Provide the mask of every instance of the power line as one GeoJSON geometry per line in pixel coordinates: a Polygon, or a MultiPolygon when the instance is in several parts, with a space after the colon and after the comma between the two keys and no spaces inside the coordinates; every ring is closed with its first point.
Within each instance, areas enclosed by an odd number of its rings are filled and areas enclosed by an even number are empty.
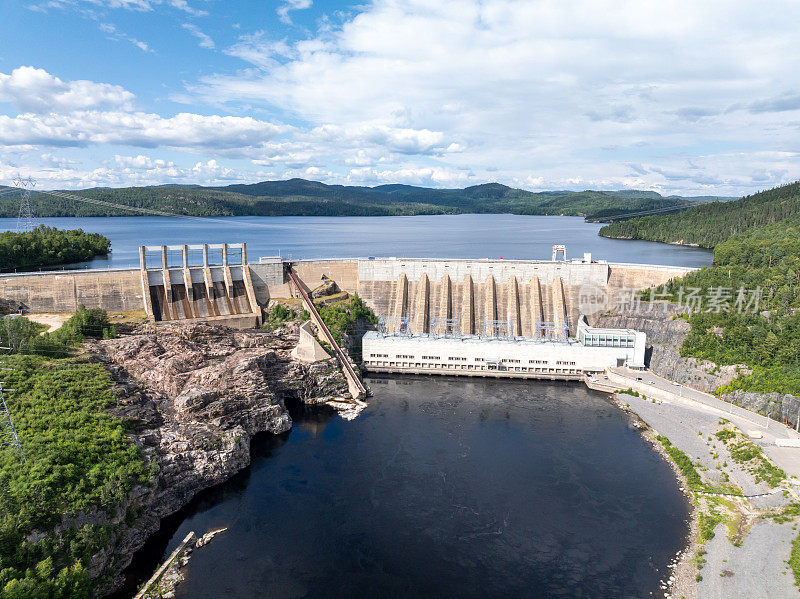
{"type": "MultiPolygon", "coordinates": [[[[18,451],[23,460],[26,461],[25,455],[20,443],[10,412],[6,403],[5,394],[14,391],[13,389],[4,389],[2,380],[0,382],[0,416],[0,445],[9,446],[18,451]]],[[[11,368],[1,368],[2,370],[11,371],[11,368]]],[[[11,349],[9,348],[0,347],[0,350],[11,349]]]]}
{"type": "Polygon", "coordinates": [[[28,231],[36,228],[37,224],[31,209],[30,202],[31,190],[35,187],[36,183],[34,179],[30,177],[23,179],[19,174],[14,181],[14,185],[21,193],[20,205],[17,222],[17,233],[28,231]]]}
{"type": "Polygon", "coordinates": [[[90,198],[69,193],[56,191],[40,190],[39,193],[47,194],[52,196],[90,204],[134,212],[145,215],[187,219],[189,220],[205,222],[215,222],[230,225],[235,225],[249,227],[254,227],[273,228],[273,226],[259,223],[249,222],[231,221],[218,218],[184,215],[165,211],[124,205],[94,198],[90,198]]]}

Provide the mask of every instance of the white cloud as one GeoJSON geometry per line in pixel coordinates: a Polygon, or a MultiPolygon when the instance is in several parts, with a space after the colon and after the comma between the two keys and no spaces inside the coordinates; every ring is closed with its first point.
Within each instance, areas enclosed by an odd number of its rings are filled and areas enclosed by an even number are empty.
{"type": "Polygon", "coordinates": [[[188,166],[182,166],[173,161],[139,154],[135,156],[116,155],[110,160],[95,168],[85,168],[75,161],[55,158],[44,162],[41,167],[26,166],[21,168],[5,156],[0,155],[0,180],[11,180],[19,174],[26,176],[32,176],[36,179],[38,188],[43,189],[63,188],[74,189],[103,186],[113,187],[154,185],[167,182],[209,185],[222,185],[237,182],[248,182],[276,177],[274,173],[257,170],[241,170],[224,165],[215,160],[200,161],[188,166]]]}
{"type": "Polygon", "coordinates": [[[235,181],[240,180],[241,175],[234,169],[220,165],[217,161],[212,159],[205,163],[201,162],[197,162],[192,169],[194,177],[206,181],[211,180],[219,182],[222,181],[235,181]]]}
{"type": "Polygon", "coordinates": [[[467,172],[440,167],[411,167],[409,168],[377,170],[372,168],[361,168],[351,169],[348,174],[348,181],[359,183],[383,184],[388,183],[400,183],[441,187],[451,187],[471,185],[481,181],[476,181],[474,175],[467,172]]]}
{"type": "Polygon", "coordinates": [[[308,136],[311,139],[341,145],[359,146],[367,144],[381,146],[393,151],[409,154],[430,154],[443,151],[452,144],[445,141],[443,133],[426,129],[417,129],[397,127],[392,127],[378,123],[361,123],[353,126],[326,125],[313,129],[308,136]]]}
{"type": "Polygon", "coordinates": [[[276,11],[281,21],[287,24],[291,24],[291,20],[289,14],[290,11],[307,9],[312,6],[312,0],[284,0],[281,5],[277,9],[276,11]]]}
{"type": "Polygon", "coordinates": [[[268,166],[277,165],[281,165],[291,168],[298,168],[309,164],[315,155],[314,148],[311,144],[294,142],[280,142],[268,141],[249,154],[255,164],[268,166]]]}
{"type": "Polygon", "coordinates": [[[368,166],[388,162],[395,157],[391,154],[386,154],[383,150],[378,148],[370,149],[364,149],[360,149],[347,151],[343,153],[345,164],[355,166],[368,166]]]}
{"type": "Polygon", "coordinates": [[[99,144],[111,144],[138,147],[166,147],[205,151],[262,153],[270,149],[266,146],[273,138],[291,131],[292,127],[247,117],[182,113],[169,117],[133,110],[135,95],[119,86],[85,81],[65,82],[41,69],[20,66],[9,75],[0,73],[0,102],[8,102],[23,111],[15,116],[0,115],[0,146],[72,146],[81,147],[99,144]]]}
{"type": "Polygon", "coordinates": [[[53,167],[61,169],[66,168],[80,163],[77,161],[71,160],[64,157],[55,155],[51,153],[45,153],[40,156],[42,163],[49,167],[53,167]]]}
{"type": "Polygon", "coordinates": [[[116,108],[131,109],[136,96],[119,86],[82,80],[65,82],[43,70],[28,66],[23,66],[13,70],[10,74],[0,73],[0,102],[10,102],[19,110],[38,113],[60,112],[96,108],[116,108]]]}
{"type": "Polygon", "coordinates": [[[154,160],[147,156],[141,154],[136,156],[129,156],[115,155],[114,158],[115,163],[120,167],[138,170],[151,170],[157,168],[175,168],[175,163],[171,161],[167,161],[159,159],[154,160]]]}
{"type": "Polygon", "coordinates": [[[45,11],[51,8],[56,8],[61,9],[84,6],[111,9],[120,9],[141,12],[150,12],[160,5],[167,5],[195,16],[203,16],[209,14],[203,10],[197,10],[190,6],[186,0],[47,0],[36,4],[32,4],[29,8],[40,11],[45,11]]]}
{"type": "MultiPolygon", "coordinates": [[[[745,0],[730,0],[722,13],[717,5],[689,0],[662,1],[566,0],[559,2],[520,0],[375,0],[334,26],[328,20],[317,34],[297,42],[270,41],[263,33],[244,37],[227,52],[251,66],[236,73],[208,75],[187,90],[211,101],[273,105],[312,125],[303,139],[341,148],[346,154],[361,142],[365,149],[381,146],[398,157],[391,170],[424,169],[432,156],[442,169],[460,173],[470,169],[479,178],[518,184],[605,185],[663,188],[664,178],[653,170],[631,177],[630,162],[645,162],[666,168],[684,169],[686,156],[727,156],[734,150],[796,149],[797,128],[785,124],[799,109],[800,72],[793,67],[800,59],[795,24],[800,16],[800,4],[784,0],[766,0],[756,13],[745,0]]],[[[675,191],[708,191],[708,182],[717,179],[729,194],[731,177],[688,170],[697,177],[680,182],[675,191]]],[[[800,177],[800,165],[793,165],[787,176],[800,177]]],[[[706,161],[704,168],[713,169],[719,161],[706,161]]],[[[767,171],[781,181],[779,168],[767,171]]]]}
{"type": "Polygon", "coordinates": [[[136,38],[119,31],[116,26],[110,23],[100,23],[99,26],[100,30],[106,33],[109,39],[118,41],[120,40],[129,42],[144,52],[149,53],[154,53],[147,43],[139,40],[136,38]]]}
{"type": "Polygon", "coordinates": [[[199,46],[203,48],[210,49],[214,49],[215,45],[214,41],[206,34],[202,31],[195,25],[191,23],[184,23],[181,27],[188,31],[194,36],[199,39],[199,46]]]}
{"type": "Polygon", "coordinates": [[[272,138],[288,130],[287,127],[247,117],[219,116],[204,116],[184,112],[168,118],[153,113],[109,111],[78,111],[67,114],[39,114],[27,113],[12,117],[0,115],[0,144],[9,145],[37,144],[52,146],[85,146],[93,144],[115,144],[139,147],[166,147],[210,150],[257,147],[272,138]]]}

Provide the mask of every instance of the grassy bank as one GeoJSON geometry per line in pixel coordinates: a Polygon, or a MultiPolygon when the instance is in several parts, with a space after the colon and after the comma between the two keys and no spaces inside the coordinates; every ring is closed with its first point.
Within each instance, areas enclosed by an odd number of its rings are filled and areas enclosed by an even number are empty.
{"type": "Polygon", "coordinates": [[[4,376],[7,385],[17,390],[7,400],[26,458],[23,462],[14,449],[5,446],[0,452],[0,584],[3,598],[81,598],[90,596],[92,586],[87,573],[90,557],[107,546],[112,530],[112,525],[99,523],[79,525],[72,519],[95,510],[113,512],[134,485],[146,479],[144,463],[138,449],[129,441],[127,424],[107,413],[116,404],[112,381],[102,366],[74,358],[52,359],[46,357],[13,355],[5,358],[5,366],[14,368],[4,376]]]}
{"type": "Polygon", "coordinates": [[[79,345],[87,338],[112,338],[116,336],[116,327],[110,323],[106,311],[99,309],[88,309],[81,305],[76,313],[58,329],[49,333],[42,333],[45,327],[20,316],[13,316],[0,317],[0,346],[11,348],[11,353],[47,356],[53,358],[62,358],[75,354],[79,345]]]}

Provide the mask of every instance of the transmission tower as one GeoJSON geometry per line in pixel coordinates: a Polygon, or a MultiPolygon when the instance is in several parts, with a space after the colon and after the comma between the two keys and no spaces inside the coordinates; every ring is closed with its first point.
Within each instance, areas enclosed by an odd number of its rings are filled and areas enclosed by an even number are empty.
{"type": "Polygon", "coordinates": [[[34,179],[30,177],[23,179],[19,174],[13,183],[16,188],[20,190],[21,194],[20,206],[17,223],[17,233],[28,231],[34,229],[37,225],[36,221],[32,213],[30,202],[31,191],[35,187],[36,183],[34,179]]]}
{"type": "MultiPolygon", "coordinates": [[[[8,446],[17,451],[24,461],[26,460],[25,456],[9,411],[6,402],[6,394],[14,392],[14,389],[4,388],[4,383],[0,380],[0,446],[8,446]]],[[[9,371],[13,369],[0,367],[0,370],[9,371]]],[[[0,350],[9,349],[0,347],[0,350]]],[[[4,363],[0,361],[0,366],[4,363]]]]}

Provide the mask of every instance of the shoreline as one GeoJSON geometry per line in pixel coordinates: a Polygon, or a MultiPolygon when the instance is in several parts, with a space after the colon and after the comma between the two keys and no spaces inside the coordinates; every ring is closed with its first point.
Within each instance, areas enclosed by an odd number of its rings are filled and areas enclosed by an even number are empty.
{"type": "Polygon", "coordinates": [[[704,411],[701,407],[640,396],[622,396],[618,393],[609,393],[609,401],[621,409],[645,440],[670,464],[681,491],[690,502],[689,536],[671,565],[671,572],[661,587],[667,598],[695,599],[699,596],[724,597],[796,597],[798,593],[789,559],[791,547],[797,536],[798,499],[786,475],[752,439],[747,431],[721,415],[704,411]]]}
{"type": "Polygon", "coordinates": [[[97,585],[98,596],[127,597],[136,578],[151,574],[129,569],[135,555],[162,526],[162,520],[180,512],[201,493],[231,479],[251,465],[251,440],[261,434],[281,435],[292,428],[285,400],[295,398],[303,402],[303,392],[298,381],[305,380],[311,385],[305,396],[324,402],[337,399],[345,395],[347,387],[339,370],[329,361],[306,364],[289,355],[297,340],[296,326],[287,326],[278,331],[233,331],[199,324],[190,329],[164,327],[156,332],[142,326],[119,338],[92,343],[90,350],[109,372],[120,390],[120,404],[111,411],[115,416],[138,422],[131,434],[135,445],[141,448],[149,464],[157,464],[158,475],[151,486],[134,490],[128,502],[140,512],[140,518],[116,531],[107,550],[95,563],[96,579],[102,572],[106,579],[97,585]]]}
{"type": "Polygon", "coordinates": [[[687,243],[663,241],[631,237],[615,236],[603,235],[598,230],[598,236],[606,239],[610,239],[626,241],[642,241],[674,246],[691,248],[704,250],[712,252],[714,248],[705,246],[695,243],[687,243]]]}
{"type": "Polygon", "coordinates": [[[686,477],[666,452],[663,445],[656,439],[657,433],[641,416],[628,406],[620,401],[616,393],[608,393],[608,400],[623,412],[642,437],[651,447],[669,466],[673,472],[679,485],[679,489],[686,499],[689,510],[688,517],[688,530],[682,549],[677,553],[668,567],[669,575],[661,584],[666,599],[676,598],[689,599],[697,599],[697,582],[695,578],[695,563],[693,558],[700,547],[699,537],[700,527],[700,511],[696,505],[686,477]]]}

